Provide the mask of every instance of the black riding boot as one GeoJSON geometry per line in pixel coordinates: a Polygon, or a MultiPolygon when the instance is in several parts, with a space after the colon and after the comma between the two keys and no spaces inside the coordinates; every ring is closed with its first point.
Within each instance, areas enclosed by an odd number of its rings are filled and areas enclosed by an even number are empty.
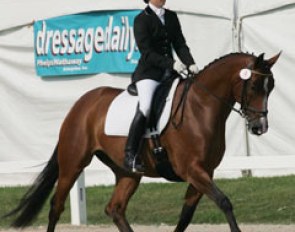
{"type": "Polygon", "coordinates": [[[146,118],[143,114],[138,108],[135,115],[130,127],[127,141],[125,149],[125,154],[124,167],[128,170],[134,172],[144,172],[144,168],[142,164],[136,163],[136,156],[138,155],[139,149],[146,127],[146,118]]]}

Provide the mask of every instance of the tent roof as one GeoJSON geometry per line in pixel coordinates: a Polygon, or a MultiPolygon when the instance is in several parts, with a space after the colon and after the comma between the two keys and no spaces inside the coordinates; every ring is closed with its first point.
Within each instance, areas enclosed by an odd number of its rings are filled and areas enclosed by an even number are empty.
{"type": "Polygon", "coordinates": [[[134,1],[122,0],[118,1],[112,0],[95,0],[91,1],[77,0],[66,1],[54,0],[47,1],[43,0],[28,0],[24,1],[14,0],[4,0],[0,2],[0,9],[6,9],[0,13],[0,31],[22,25],[26,25],[38,20],[64,15],[86,12],[100,10],[127,9],[142,9],[144,5],[143,1],[134,1]]]}
{"type": "MultiPolygon", "coordinates": [[[[131,9],[141,9],[145,7],[143,0],[122,0],[118,1],[112,0],[94,0],[90,1],[78,0],[67,1],[53,0],[48,1],[42,0],[28,0],[24,1],[14,0],[2,0],[0,3],[0,8],[2,12],[0,14],[0,31],[18,26],[30,24],[34,21],[42,19],[64,15],[100,10],[131,9]]],[[[166,6],[167,7],[182,12],[207,15],[231,19],[233,14],[232,4],[233,0],[218,1],[214,0],[168,0],[166,6]]],[[[295,0],[258,0],[238,0],[239,6],[239,14],[243,16],[267,11],[295,4],[295,0]]]]}
{"type": "MultiPolygon", "coordinates": [[[[117,1],[113,0],[94,0],[90,1],[78,0],[67,1],[53,0],[48,1],[42,0],[28,0],[24,1],[14,0],[2,0],[0,3],[0,9],[4,12],[0,12],[0,31],[11,28],[32,23],[34,21],[58,16],[78,13],[101,10],[133,9],[142,9],[146,6],[143,0],[121,0],[117,1]]],[[[215,16],[222,17],[230,19],[233,11],[231,6],[233,0],[218,1],[214,0],[168,0],[166,6],[166,7],[181,12],[215,16]]]]}
{"type": "Polygon", "coordinates": [[[239,0],[239,16],[242,17],[250,15],[259,14],[278,9],[291,7],[295,7],[295,0],[258,0],[260,1],[254,0],[239,0]]]}
{"type": "MultiPolygon", "coordinates": [[[[28,0],[24,1],[14,0],[1,0],[0,5],[0,31],[15,27],[29,24],[34,21],[63,15],[93,11],[104,10],[129,9],[143,9],[145,6],[143,0],[122,0],[118,1],[112,0],[94,0],[90,1],[78,0],[67,1],[53,0],[48,1],[42,0],[28,0]]],[[[165,7],[181,12],[213,16],[229,19],[233,18],[233,0],[218,1],[214,0],[168,0],[165,7]]],[[[265,12],[285,7],[295,7],[295,0],[237,0],[239,16],[246,16],[265,12]]]]}

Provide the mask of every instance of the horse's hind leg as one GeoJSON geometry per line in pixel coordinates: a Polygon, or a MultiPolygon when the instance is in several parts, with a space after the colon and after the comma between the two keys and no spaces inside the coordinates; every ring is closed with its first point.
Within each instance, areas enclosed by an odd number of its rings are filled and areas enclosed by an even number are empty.
{"type": "Polygon", "coordinates": [[[190,168],[189,173],[191,173],[191,175],[188,180],[193,186],[201,192],[207,195],[210,199],[214,201],[217,205],[224,213],[229,224],[231,231],[232,232],[240,232],[240,230],[237,224],[236,219],[233,212],[233,208],[231,203],[227,196],[216,186],[211,177],[202,167],[198,165],[194,165],[194,166],[190,168]]]}
{"type": "Polygon", "coordinates": [[[49,215],[49,222],[47,232],[54,232],[56,224],[58,221],[60,216],[64,209],[64,205],[67,197],[71,188],[78,177],[84,168],[84,167],[88,165],[91,159],[91,152],[87,156],[86,148],[82,145],[78,143],[74,145],[64,144],[60,143],[59,150],[59,160],[58,158],[59,166],[59,174],[57,186],[54,194],[51,200],[51,207],[49,215]]]}
{"type": "Polygon", "coordinates": [[[130,199],[136,190],[140,182],[141,178],[141,176],[127,176],[123,175],[123,173],[120,174],[116,173],[116,184],[112,197],[105,210],[106,214],[111,217],[118,228],[120,232],[133,232],[133,231],[127,220],[125,216],[125,213],[129,199],[130,199]]]}
{"type": "Polygon", "coordinates": [[[191,221],[194,214],[196,208],[203,194],[199,192],[191,185],[190,184],[187,190],[185,198],[185,202],[183,206],[179,221],[175,230],[175,232],[181,232],[185,231],[185,230],[191,221]]]}

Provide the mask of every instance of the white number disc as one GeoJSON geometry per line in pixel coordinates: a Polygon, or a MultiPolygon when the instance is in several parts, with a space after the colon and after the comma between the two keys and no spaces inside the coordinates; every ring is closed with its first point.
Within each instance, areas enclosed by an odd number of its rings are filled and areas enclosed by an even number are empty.
{"type": "Polygon", "coordinates": [[[251,74],[252,74],[250,69],[241,69],[240,73],[239,74],[241,79],[246,80],[250,79],[251,78],[251,74]]]}

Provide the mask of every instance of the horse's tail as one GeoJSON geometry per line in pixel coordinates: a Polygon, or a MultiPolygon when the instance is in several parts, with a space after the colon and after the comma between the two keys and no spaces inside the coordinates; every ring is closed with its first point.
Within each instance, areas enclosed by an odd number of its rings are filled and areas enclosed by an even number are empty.
{"type": "Polygon", "coordinates": [[[5,217],[14,216],[12,215],[17,215],[16,219],[12,222],[11,226],[19,228],[25,227],[31,224],[34,220],[42,208],[46,200],[50,194],[58,178],[59,167],[58,166],[57,155],[58,145],[57,145],[52,156],[46,166],[36,179],[33,184],[23,197],[20,202],[18,206],[13,210],[4,216],[5,217]]]}

